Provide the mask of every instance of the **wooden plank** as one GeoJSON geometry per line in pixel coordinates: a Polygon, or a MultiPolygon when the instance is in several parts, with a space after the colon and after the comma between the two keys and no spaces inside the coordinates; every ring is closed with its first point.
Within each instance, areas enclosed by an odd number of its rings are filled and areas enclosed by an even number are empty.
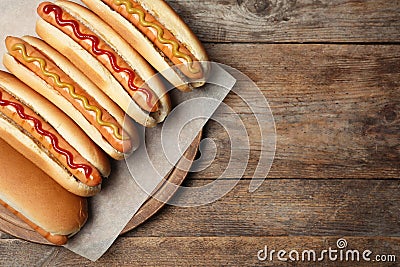
{"type": "MultiPolygon", "coordinates": [[[[274,163],[268,178],[400,178],[400,45],[282,45],[214,44],[206,46],[213,60],[227,64],[243,72],[256,82],[269,102],[275,119],[277,131],[277,149],[274,163]],[[247,57],[244,61],[243,54],[247,57]]],[[[221,126],[212,122],[206,126],[204,136],[215,139],[219,149],[216,161],[204,171],[192,175],[192,179],[213,179],[220,176],[228,164],[230,155],[230,145],[228,137],[221,126]]],[[[249,133],[252,150],[245,178],[251,177],[258,162],[260,146],[258,125],[245,104],[240,98],[231,94],[225,102],[241,116],[249,133]]],[[[204,152],[209,153],[212,146],[204,146],[204,152]]],[[[242,91],[248,89],[241,87],[242,91]]]]}
{"type": "MultiPolygon", "coordinates": [[[[234,189],[221,199],[213,203],[199,207],[187,208],[168,206],[140,227],[128,233],[128,236],[156,237],[163,236],[287,236],[315,235],[319,236],[340,235],[363,236],[400,236],[399,204],[400,200],[400,182],[395,180],[333,180],[276,179],[265,181],[259,189],[253,193],[248,192],[249,181],[240,181],[234,189]]],[[[209,181],[189,180],[186,186],[198,187],[209,181]]],[[[202,200],[202,196],[184,195],[177,194],[177,197],[192,202],[198,197],[202,200]]]]}
{"type": "Polygon", "coordinates": [[[171,4],[200,38],[202,40],[208,42],[400,42],[400,1],[374,0],[332,0],[303,0],[299,1],[289,0],[226,0],[222,1],[206,0],[167,0],[171,4]]]}
{"type": "MultiPolygon", "coordinates": [[[[138,228],[124,235],[134,237],[144,237],[227,236],[301,236],[305,235],[328,236],[348,235],[355,236],[395,236],[400,237],[400,222],[398,214],[400,199],[400,181],[392,180],[315,180],[293,179],[275,179],[265,181],[261,187],[254,193],[248,193],[248,181],[240,181],[234,189],[221,199],[213,203],[199,207],[187,208],[168,206],[164,208],[156,215],[138,228]]],[[[189,180],[186,186],[201,186],[206,181],[196,180],[189,180]]],[[[193,196],[179,194],[175,197],[195,201],[193,196]]],[[[6,234],[1,238],[10,238],[6,234]]]]}
{"type": "MultiPolygon", "coordinates": [[[[295,249],[299,248],[320,249],[326,248],[328,244],[333,244],[337,238],[345,236],[352,248],[371,248],[382,253],[399,253],[400,222],[398,214],[400,199],[399,182],[395,180],[333,180],[277,179],[265,181],[261,188],[254,193],[248,193],[248,181],[240,181],[236,188],[219,201],[208,205],[194,208],[166,207],[160,213],[139,228],[124,235],[98,263],[118,264],[127,263],[138,264],[142,262],[153,266],[157,261],[167,264],[183,264],[191,258],[200,264],[220,264],[225,260],[227,264],[239,259],[240,265],[255,264],[254,253],[266,245],[274,247],[295,249]],[[230,247],[234,250],[218,255],[230,247]],[[207,254],[203,261],[196,258],[207,254]],[[379,238],[375,236],[385,236],[394,238],[379,238]],[[332,235],[336,238],[325,238],[332,235]],[[168,262],[173,259],[177,262],[168,262]]],[[[89,262],[63,249],[43,246],[17,240],[0,239],[0,266],[14,266],[48,263],[80,264],[85,265],[89,262]]],[[[190,179],[186,186],[200,186],[204,181],[190,179]]],[[[193,196],[177,195],[178,198],[193,198],[193,196]]]]}
{"type": "MultiPolygon", "coordinates": [[[[111,249],[96,263],[91,262],[63,248],[55,248],[42,245],[36,245],[22,241],[12,240],[0,240],[0,266],[7,266],[93,266],[126,266],[233,266],[254,266],[260,264],[267,266],[306,266],[321,264],[317,266],[368,266],[394,266],[398,262],[400,253],[399,238],[387,237],[383,238],[371,237],[345,237],[348,247],[341,250],[337,249],[337,240],[342,237],[305,237],[203,237],[119,238],[111,249]],[[269,252],[273,249],[277,251],[282,250],[287,250],[286,259],[290,251],[295,250],[299,253],[299,261],[290,261],[286,262],[278,260],[277,253],[273,254],[272,260],[259,261],[257,254],[259,250],[263,250],[267,246],[269,252]],[[330,255],[332,259],[337,255],[336,260],[330,260],[326,253],[321,258],[321,250],[338,250],[330,255]],[[390,262],[381,263],[374,260],[378,254],[381,259],[384,254],[387,260],[390,255],[390,262]],[[362,254],[365,250],[369,250],[373,253],[368,258],[372,261],[366,261],[362,258],[362,254]],[[316,260],[306,252],[302,261],[303,250],[314,250],[316,254],[316,260]],[[359,250],[359,262],[356,256],[352,257],[347,250],[359,250]],[[340,261],[340,250],[343,255],[340,261]]],[[[297,259],[293,251],[292,258],[297,259]]],[[[260,253],[261,258],[264,256],[260,253]]]]}

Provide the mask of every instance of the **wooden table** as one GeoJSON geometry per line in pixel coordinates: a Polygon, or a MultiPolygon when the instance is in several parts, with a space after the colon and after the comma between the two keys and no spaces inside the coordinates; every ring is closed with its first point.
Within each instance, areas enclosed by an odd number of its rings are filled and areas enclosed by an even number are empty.
{"type": "MultiPolygon", "coordinates": [[[[348,244],[347,249],[370,250],[377,254],[396,255],[398,265],[400,261],[400,21],[400,1],[374,0],[199,0],[169,0],[170,4],[176,9],[204,42],[212,60],[227,64],[242,71],[257,83],[270,103],[275,118],[277,131],[277,146],[276,157],[267,179],[255,193],[248,193],[248,187],[259,153],[259,141],[252,141],[250,163],[243,178],[234,190],[215,203],[195,208],[166,207],[141,227],[122,236],[98,262],[92,263],[62,248],[39,245],[19,240],[5,234],[0,235],[0,265],[90,265],[137,265],[141,266],[168,265],[225,265],[310,266],[318,263],[278,261],[275,254],[274,261],[258,261],[257,252],[266,246],[270,249],[321,251],[330,247],[335,248],[337,239],[344,238],[348,244]]],[[[218,177],[229,159],[229,147],[222,128],[215,123],[209,123],[205,129],[205,137],[216,138],[219,147],[218,158],[207,170],[189,175],[185,185],[198,186],[207,183],[218,177]]],[[[225,102],[238,112],[252,135],[253,120],[246,107],[236,96],[230,95],[225,102]]],[[[329,266],[399,266],[395,263],[329,261],[325,260],[320,265],[329,266]]]]}

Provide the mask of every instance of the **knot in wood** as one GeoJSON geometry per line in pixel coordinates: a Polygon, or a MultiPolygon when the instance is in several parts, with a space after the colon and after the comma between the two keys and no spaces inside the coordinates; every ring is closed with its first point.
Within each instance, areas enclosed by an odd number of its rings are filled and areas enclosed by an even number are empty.
{"type": "Polygon", "coordinates": [[[244,7],[250,12],[258,16],[264,16],[269,14],[270,12],[270,8],[272,4],[271,1],[265,0],[238,0],[238,4],[244,7]]]}
{"type": "Polygon", "coordinates": [[[386,105],[381,111],[382,116],[385,122],[388,123],[398,122],[400,120],[399,117],[398,113],[400,113],[400,105],[392,104],[388,104],[390,105],[386,105]]]}
{"type": "Polygon", "coordinates": [[[288,21],[290,16],[290,12],[295,6],[297,0],[237,0],[238,4],[246,11],[257,17],[262,17],[263,19],[267,19],[277,21],[288,21]]]}

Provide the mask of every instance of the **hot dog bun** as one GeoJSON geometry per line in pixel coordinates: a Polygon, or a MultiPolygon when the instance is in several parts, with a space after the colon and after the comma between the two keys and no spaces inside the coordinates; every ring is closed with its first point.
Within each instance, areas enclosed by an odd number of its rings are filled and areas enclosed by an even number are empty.
{"type": "Polygon", "coordinates": [[[38,12],[40,18],[37,22],[36,29],[39,36],[56,49],[68,57],[71,62],[84,73],[131,117],[139,123],[147,127],[152,127],[164,120],[170,110],[170,101],[162,81],[157,77],[152,77],[156,74],[149,64],[133,49],[108,25],[89,10],[73,2],[57,1],[56,3],[44,2],[39,5],[38,12]]]}
{"type": "Polygon", "coordinates": [[[49,241],[57,245],[62,245],[66,243],[69,237],[79,231],[85,223],[88,216],[87,205],[86,199],[75,195],[66,191],[35,165],[21,154],[0,138],[0,204],[4,206],[24,221],[43,236],[49,241]]]}
{"type": "Polygon", "coordinates": [[[14,37],[7,37],[6,42],[6,46],[9,54],[4,56],[3,60],[6,67],[21,80],[59,107],[81,127],[95,143],[101,147],[106,153],[115,159],[122,159],[125,154],[129,154],[137,148],[139,144],[139,139],[134,124],[129,120],[125,120],[124,112],[99,89],[91,82],[62,55],[41,40],[33,37],[23,37],[22,39],[14,37]],[[43,66],[38,66],[39,62],[43,66]]]}
{"type": "Polygon", "coordinates": [[[23,154],[68,191],[81,196],[91,196],[97,193],[101,188],[102,177],[110,175],[110,164],[107,157],[69,117],[51,103],[10,74],[0,71],[0,136],[18,151],[23,154]]]}
{"type": "Polygon", "coordinates": [[[139,53],[143,55],[150,64],[164,75],[174,86],[183,91],[191,90],[194,87],[201,87],[204,83],[209,71],[208,56],[203,46],[196,36],[173,9],[164,0],[82,0],[91,10],[97,14],[116,30],[119,34],[125,38],[131,46],[135,48],[139,53]],[[173,71],[167,71],[171,66],[175,66],[173,71]]]}

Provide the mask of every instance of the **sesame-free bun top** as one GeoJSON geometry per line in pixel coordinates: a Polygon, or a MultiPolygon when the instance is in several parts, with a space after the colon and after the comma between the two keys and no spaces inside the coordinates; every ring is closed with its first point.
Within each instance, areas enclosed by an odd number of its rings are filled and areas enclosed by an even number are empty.
{"type": "Polygon", "coordinates": [[[0,199],[33,223],[52,235],[47,238],[54,243],[62,241],[67,237],[77,232],[85,223],[88,216],[87,203],[86,199],[70,193],[57,184],[56,182],[40,169],[0,138],[0,199]]]}

